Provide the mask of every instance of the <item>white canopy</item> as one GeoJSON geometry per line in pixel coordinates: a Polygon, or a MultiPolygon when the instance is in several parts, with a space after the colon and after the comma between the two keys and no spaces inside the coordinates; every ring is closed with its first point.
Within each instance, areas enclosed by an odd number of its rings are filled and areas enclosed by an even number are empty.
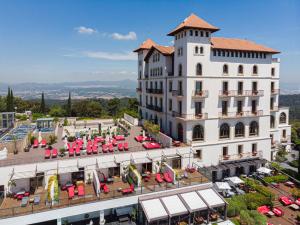
{"type": "Polygon", "coordinates": [[[149,157],[146,157],[142,158],[133,158],[133,162],[136,164],[140,164],[153,162],[150,160],[152,159],[147,158],[149,157]]]}
{"type": "Polygon", "coordinates": [[[226,182],[216,182],[215,184],[218,189],[221,190],[230,190],[231,189],[230,185],[226,182]]]}
{"type": "Polygon", "coordinates": [[[174,196],[170,196],[161,198],[161,200],[163,203],[168,212],[169,216],[175,216],[184,214],[188,212],[186,208],[180,199],[177,195],[172,195],[174,196]]]}
{"type": "Polygon", "coordinates": [[[236,176],[227,178],[224,179],[230,182],[235,185],[240,184],[245,182],[238,177],[236,176]]]}
{"type": "Polygon", "coordinates": [[[22,172],[14,172],[12,176],[11,180],[15,180],[19,179],[30,178],[36,177],[36,172],[34,171],[26,171],[22,172]]]}
{"type": "Polygon", "coordinates": [[[205,203],[196,192],[191,192],[187,193],[181,194],[180,195],[182,199],[185,203],[185,204],[188,208],[190,212],[199,211],[197,210],[207,209],[207,205],[205,203]]]}
{"type": "Polygon", "coordinates": [[[257,169],[257,172],[266,174],[270,174],[271,173],[271,169],[269,169],[265,167],[259,167],[261,168],[257,169]]]}
{"type": "Polygon", "coordinates": [[[206,189],[198,191],[198,192],[202,199],[207,203],[209,207],[214,208],[212,207],[217,207],[225,205],[225,203],[221,197],[212,189],[206,189]]]}
{"type": "Polygon", "coordinates": [[[169,217],[164,207],[159,199],[151,199],[153,200],[149,200],[143,201],[141,203],[142,207],[148,220],[148,222],[165,218],[169,217]]]}
{"type": "Polygon", "coordinates": [[[68,167],[59,167],[58,172],[58,174],[69,173],[76,172],[80,171],[79,170],[77,166],[70,166],[68,167]]]}
{"type": "Polygon", "coordinates": [[[100,163],[98,160],[98,168],[100,169],[111,168],[116,167],[118,166],[116,162],[114,161],[105,161],[107,162],[103,161],[105,162],[100,161],[100,163]]]}

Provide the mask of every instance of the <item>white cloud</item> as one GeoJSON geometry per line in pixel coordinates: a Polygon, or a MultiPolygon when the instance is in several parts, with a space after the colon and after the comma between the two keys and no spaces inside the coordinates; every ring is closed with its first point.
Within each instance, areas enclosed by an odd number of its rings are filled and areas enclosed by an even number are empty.
{"type": "Polygon", "coordinates": [[[134,52],[115,53],[110,52],[94,51],[84,51],[86,52],[82,52],[82,55],[89,58],[102,59],[118,61],[132,61],[137,60],[136,54],[132,53],[134,52]]]}
{"type": "Polygon", "coordinates": [[[125,34],[115,33],[111,34],[111,37],[116,40],[137,40],[137,36],[135,32],[132,31],[127,34],[125,34]]]}
{"type": "Polygon", "coordinates": [[[75,30],[80,34],[86,34],[90,35],[98,32],[96,31],[98,30],[92,29],[94,28],[90,28],[83,26],[79,26],[81,27],[76,27],[75,30]]]}

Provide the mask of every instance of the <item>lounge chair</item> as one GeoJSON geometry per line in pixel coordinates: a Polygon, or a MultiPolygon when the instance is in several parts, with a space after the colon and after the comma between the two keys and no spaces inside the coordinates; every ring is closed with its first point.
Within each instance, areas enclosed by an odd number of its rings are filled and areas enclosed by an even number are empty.
{"type": "Polygon", "coordinates": [[[51,150],[50,149],[46,149],[45,152],[45,158],[48,159],[50,158],[51,154],[51,150]]]}
{"type": "Polygon", "coordinates": [[[87,154],[91,154],[92,152],[92,146],[91,145],[87,145],[87,154]]]}
{"type": "Polygon", "coordinates": [[[272,210],[272,211],[276,216],[280,217],[284,215],[284,214],[283,210],[278,207],[274,207],[272,210]]]}
{"type": "Polygon", "coordinates": [[[129,188],[124,189],[121,191],[123,195],[124,194],[129,194],[134,192],[134,186],[132,183],[129,188]]]}
{"type": "Polygon", "coordinates": [[[104,193],[109,193],[109,191],[110,191],[108,186],[106,186],[108,185],[104,183],[102,184],[101,185],[101,189],[102,189],[104,193]]]}
{"type": "Polygon", "coordinates": [[[67,191],[68,189],[68,195],[69,199],[72,199],[74,197],[75,189],[74,191],[74,186],[69,186],[71,187],[68,187],[67,191]]]}
{"type": "Polygon", "coordinates": [[[103,153],[107,153],[108,151],[108,147],[105,143],[103,146],[102,144],[102,151],[103,153]]]}
{"type": "Polygon", "coordinates": [[[117,141],[124,141],[125,139],[124,135],[117,135],[113,138],[117,141]]]}
{"type": "Polygon", "coordinates": [[[29,197],[23,197],[21,203],[21,207],[26,207],[28,203],[29,199],[29,197]]]}
{"type": "Polygon", "coordinates": [[[157,173],[155,176],[155,180],[159,183],[163,183],[163,178],[162,180],[161,174],[157,173]]]}
{"type": "Polygon", "coordinates": [[[127,151],[129,150],[129,147],[127,142],[125,142],[124,145],[124,150],[127,151]]]}
{"type": "Polygon", "coordinates": [[[47,142],[44,138],[41,142],[41,147],[46,147],[47,143],[47,142]]]}
{"type": "Polygon", "coordinates": [[[118,145],[118,149],[119,151],[123,151],[123,143],[119,143],[118,145]]]}
{"type": "Polygon", "coordinates": [[[52,150],[52,158],[56,158],[58,154],[58,152],[56,148],[55,148],[53,149],[52,150]]]}
{"type": "Polygon", "coordinates": [[[115,146],[117,146],[117,142],[114,138],[112,141],[112,145],[115,146]]]}
{"type": "Polygon", "coordinates": [[[84,184],[81,184],[77,186],[78,194],[78,196],[84,196],[85,195],[84,184]]]}
{"type": "Polygon", "coordinates": [[[39,146],[38,140],[36,139],[34,139],[33,148],[38,148],[39,146]]]}
{"type": "Polygon", "coordinates": [[[98,146],[97,145],[93,145],[92,148],[93,153],[96,154],[98,153],[98,146]]]}
{"type": "Polygon", "coordinates": [[[75,150],[75,153],[78,157],[80,154],[80,148],[77,146],[75,150]]]}
{"type": "Polygon", "coordinates": [[[69,149],[69,156],[74,156],[74,148],[72,147],[70,148],[69,149]]]}
{"type": "Polygon", "coordinates": [[[164,172],[166,173],[163,173],[163,179],[168,183],[172,183],[172,180],[168,173],[164,172]]]}
{"type": "Polygon", "coordinates": [[[40,196],[34,196],[34,205],[38,205],[40,202],[40,196]]]}
{"type": "Polygon", "coordinates": [[[109,152],[114,152],[113,145],[111,144],[109,144],[108,148],[109,146],[109,152]]]}
{"type": "Polygon", "coordinates": [[[145,142],[147,143],[143,143],[143,147],[147,149],[156,149],[161,148],[161,145],[159,143],[153,142],[145,142]]]}

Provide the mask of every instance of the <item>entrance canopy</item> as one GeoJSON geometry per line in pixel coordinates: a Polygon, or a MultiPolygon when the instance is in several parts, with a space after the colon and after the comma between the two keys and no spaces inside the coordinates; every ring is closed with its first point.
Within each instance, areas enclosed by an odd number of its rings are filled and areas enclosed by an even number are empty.
{"type": "Polygon", "coordinates": [[[227,178],[224,179],[230,182],[235,185],[241,184],[245,182],[238,177],[236,176],[227,178]]]}
{"type": "Polygon", "coordinates": [[[201,211],[199,210],[207,209],[207,205],[205,203],[196,192],[190,192],[188,193],[180,194],[180,196],[184,202],[187,207],[189,211],[190,212],[201,211]]]}
{"type": "Polygon", "coordinates": [[[177,195],[172,195],[174,196],[170,196],[161,198],[161,200],[166,208],[170,217],[184,214],[188,213],[188,211],[180,199],[177,195]]]}
{"type": "Polygon", "coordinates": [[[224,200],[212,189],[205,189],[203,190],[199,190],[198,192],[201,197],[206,203],[210,208],[218,207],[223,206],[226,204],[224,200]]]}
{"type": "Polygon", "coordinates": [[[226,182],[216,182],[215,184],[218,190],[222,191],[225,190],[230,190],[231,189],[230,185],[226,182]]]}
{"type": "Polygon", "coordinates": [[[12,176],[11,180],[15,180],[19,179],[30,178],[36,177],[36,171],[24,171],[22,172],[14,172],[12,176]]]}
{"type": "Polygon", "coordinates": [[[141,204],[144,212],[147,218],[148,222],[149,222],[166,218],[168,218],[168,215],[164,207],[159,199],[154,199],[150,200],[142,201],[141,204]]]}
{"type": "Polygon", "coordinates": [[[269,169],[265,167],[259,167],[261,168],[257,169],[257,172],[266,174],[270,174],[271,173],[271,169],[269,169]]]}

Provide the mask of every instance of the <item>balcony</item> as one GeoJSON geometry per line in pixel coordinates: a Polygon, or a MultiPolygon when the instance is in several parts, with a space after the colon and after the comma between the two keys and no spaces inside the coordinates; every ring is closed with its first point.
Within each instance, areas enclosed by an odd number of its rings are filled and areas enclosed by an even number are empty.
{"type": "Polygon", "coordinates": [[[271,89],[271,95],[276,95],[280,93],[280,89],[271,89]]]}
{"type": "Polygon", "coordinates": [[[219,97],[225,98],[226,97],[230,97],[234,96],[234,91],[222,90],[219,92],[219,97]]]}
{"type": "Polygon", "coordinates": [[[255,111],[249,111],[233,112],[229,112],[225,113],[221,112],[219,114],[219,118],[223,119],[232,118],[250,117],[261,116],[263,115],[263,110],[259,110],[255,111]]]}
{"type": "Polygon", "coordinates": [[[288,137],[282,137],[281,139],[281,143],[286,143],[290,142],[291,138],[291,136],[286,136],[288,137]]]}
{"type": "Polygon", "coordinates": [[[223,91],[221,90],[219,93],[219,97],[223,98],[230,97],[259,97],[264,95],[264,91],[262,90],[239,90],[223,91]]]}
{"type": "Polygon", "coordinates": [[[249,152],[237,154],[227,155],[221,155],[219,160],[220,162],[229,161],[241,160],[253,158],[262,157],[262,151],[252,151],[254,152],[249,152]]]}
{"type": "Polygon", "coordinates": [[[208,91],[206,90],[202,91],[198,90],[196,90],[192,92],[192,98],[207,98],[208,96],[208,91]]]}
{"type": "Polygon", "coordinates": [[[142,88],[138,87],[140,88],[136,88],[136,92],[142,92],[142,88]]]}
{"type": "Polygon", "coordinates": [[[208,114],[207,113],[195,114],[185,114],[173,111],[172,114],[172,116],[177,118],[178,119],[187,121],[190,120],[201,120],[206,119],[208,118],[208,114]]]}
{"type": "Polygon", "coordinates": [[[153,89],[151,88],[146,88],[146,93],[153,93],[153,89]]]}
{"type": "Polygon", "coordinates": [[[271,112],[277,112],[279,109],[279,107],[277,106],[271,106],[270,109],[271,112]]]}
{"type": "Polygon", "coordinates": [[[162,112],[163,111],[162,107],[157,106],[153,106],[153,110],[157,112],[162,112]]]}
{"type": "Polygon", "coordinates": [[[172,96],[175,97],[183,97],[183,91],[181,90],[172,90],[172,96]]]}
{"type": "Polygon", "coordinates": [[[152,110],[153,110],[154,106],[150,104],[146,104],[146,108],[152,110]]]}
{"type": "Polygon", "coordinates": [[[163,89],[152,89],[152,93],[155,94],[163,94],[163,89]]]}

